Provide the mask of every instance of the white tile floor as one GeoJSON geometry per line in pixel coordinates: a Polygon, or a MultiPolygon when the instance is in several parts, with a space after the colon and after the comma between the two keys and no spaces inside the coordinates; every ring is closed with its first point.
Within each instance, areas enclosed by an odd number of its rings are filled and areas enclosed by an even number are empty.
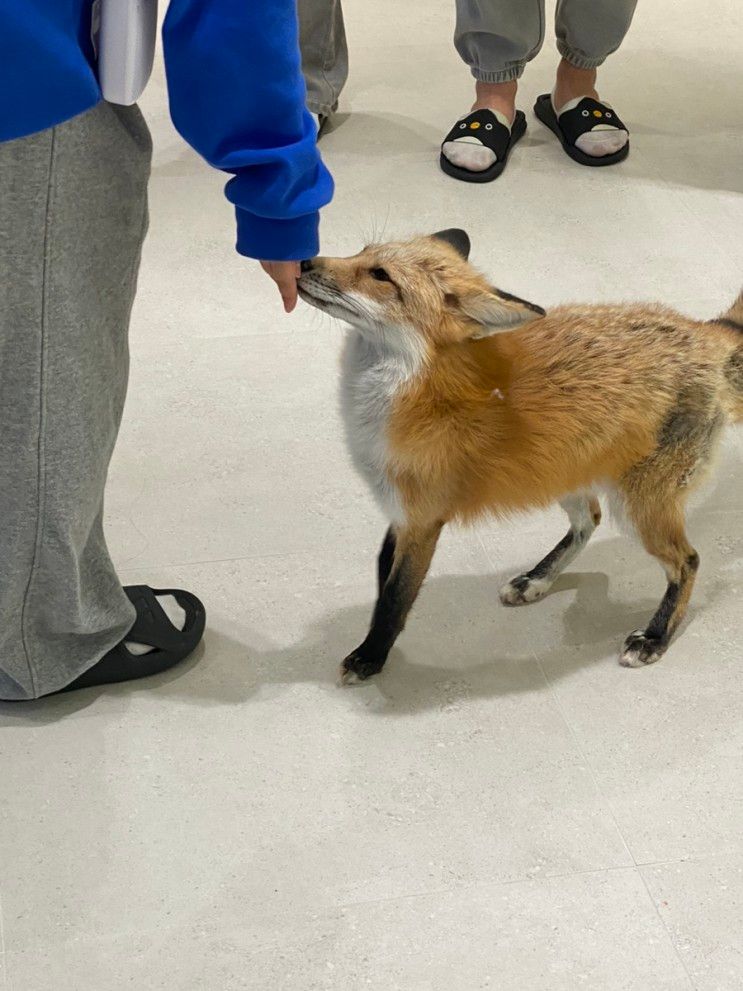
{"type": "MultiPolygon", "coordinates": [[[[362,633],[372,603],[373,560],[383,523],[346,461],[335,401],[339,330],[304,308],[288,320],[255,268],[232,253],[231,217],[217,177],[200,164],[170,129],[159,75],[143,101],[156,137],[151,226],[134,320],[132,382],[127,417],[111,478],[108,528],[124,578],[192,586],[209,603],[210,627],[201,659],[145,688],[79,695],[0,711],[2,766],[2,991],[320,991],[477,991],[734,991],[743,987],[743,617],[742,438],[730,435],[715,484],[690,523],[704,563],[688,626],[660,665],[636,672],[616,666],[618,642],[649,615],[663,588],[657,567],[608,524],[547,600],[528,611],[500,609],[495,594],[501,580],[535,561],[563,531],[559,513],[447,537],[413,620],[382,678],[352,691],[334,687],[336,664],[362,633]]],[[[703,316],[717,313],[743,283],[743,74],[740,67],[741,10],[732,0],[641,1],[630,39],[604,72],[604,89],[633,127],[633,155],[620,169],[588,171],[571,164],[536,122],[499,183],[479,189],[441,176],[434,161],[439,138],[468,100],[469,83],[450,47],[451,0],[346,0],[353,72],[337,127],[322,143],[339,189],[322,227],[327,253],[351,252],[372,227],[394,235],[460,224],[472,234],[475,258],[503,287],[548,305],[563,299],[654,298],[703,316]]],[[[548,87],[555,56],[549,42],[523,83],[523,106],[548,87]]]]}

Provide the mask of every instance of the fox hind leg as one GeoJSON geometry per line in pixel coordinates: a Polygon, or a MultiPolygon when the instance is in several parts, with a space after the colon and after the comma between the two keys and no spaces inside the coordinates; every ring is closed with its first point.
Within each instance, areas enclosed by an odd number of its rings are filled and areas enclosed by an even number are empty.
{"type": "Polygon", "coordinates": [[[629,512],[645,547],[663,566],[667,579],[667,587],[662,600],[646,629],[634,631],[625,640],[620,657],[620,665],[627,667],[641,667],[655,662],[662,656],[686,613],[699,565],[698,555],[688,540],[685,532],[683,506],[679,501],[647,503],[643,498],[642,503],[628,506],[629,512]]]}
{"type": "Polygon", "coordinates": [[[598,501],[594,496],[574,495],[562,500],[561,505],[567,514],[570,521],[570,529],[560,542],[531,570],[514,578],[502,587],[499,594],[502,604],[511,606],[522,605],[536,602],[545,596],[558,576],[575,558],[585,546],[601,520],[601,511],[598,501]]]}

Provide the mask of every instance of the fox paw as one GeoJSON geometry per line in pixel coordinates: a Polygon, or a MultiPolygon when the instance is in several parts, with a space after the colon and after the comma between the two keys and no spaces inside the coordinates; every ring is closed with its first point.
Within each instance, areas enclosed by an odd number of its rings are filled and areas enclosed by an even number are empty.
{"type": "Polygon", "coordinates": [[[516,577],[501,588],[499,594],[501,603],[508,606],[514,606],[528,604],[538,601],[546,595],[550,588],[552,583],[544,579],[533,579],[525,574],[516,577]]]}
{"type": "Polygon", "coordinates": [[[384,659],[370,658],[362,654],[357,650],[348,655],[341,664],[340,671],[340,681],[342,685],[350,685],[359,683],[378,673],[384,665],[384,659]]]}
{"type": "Polygon", "coordinates": [[[653,663],[660,659],[666,648],[666,644],[658,638],[648,637],[644,631],[638,630],[629,635],[625,640],[620,658],[620,664],[625,667],[636,668],[645,666],[653,663]]]}

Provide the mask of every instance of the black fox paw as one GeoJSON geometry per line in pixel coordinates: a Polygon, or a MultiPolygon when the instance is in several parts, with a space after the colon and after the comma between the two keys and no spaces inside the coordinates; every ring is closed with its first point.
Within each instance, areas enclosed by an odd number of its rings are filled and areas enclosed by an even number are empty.
{"type": "Polygon", "coordinates": [[[360,650],[356,650],[347,656],[340,667],[340,676],[341,684],[348,685],[359,683],[378,673],[384,665],[384,659],[372,658],[362,654],[360,650]]]}
{"type": "Polygon", "coordinates": [[[622,666],[634,668],[642,667],[653,663],[660,659],[666,649],[666,645],[660,638],[648,637],[644,631],[638,630],[629,635],[625,640],[620,660],[622,666]]]}

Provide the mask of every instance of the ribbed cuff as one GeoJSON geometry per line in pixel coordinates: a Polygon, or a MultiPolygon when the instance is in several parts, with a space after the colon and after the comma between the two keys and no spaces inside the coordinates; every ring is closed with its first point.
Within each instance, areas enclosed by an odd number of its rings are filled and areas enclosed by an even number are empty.
{"type": "Polygon", "coordinates": [[[299,261],[317,256],[319,249],[319,212],[314,213],[291,219],[273,219],[258,216],[238,207],[236,211],[237,225],[237,242],[236,247],[239,254],[256,259],[271,261],[299,261]]]}
{"type": "Polygon", "coordinates": [[[526,62],[522,62],[513,64],[502,70],[490,71],[483,70],[477,67],[471,67],[471,72],[474,78],[478,81],[488,83],[500,83],[512,81],[519,79],[523,74],[526,62]]]}
{"type": "Polygon", "coordinates": [[[571,50],[564,41],[557,39],[557,49],[560,55],[570,64],[576,68],[581,69],[591,69],[599,67],[606,59],[605,55],[597,57],[589,57],[581,53],[571,50]]]}

